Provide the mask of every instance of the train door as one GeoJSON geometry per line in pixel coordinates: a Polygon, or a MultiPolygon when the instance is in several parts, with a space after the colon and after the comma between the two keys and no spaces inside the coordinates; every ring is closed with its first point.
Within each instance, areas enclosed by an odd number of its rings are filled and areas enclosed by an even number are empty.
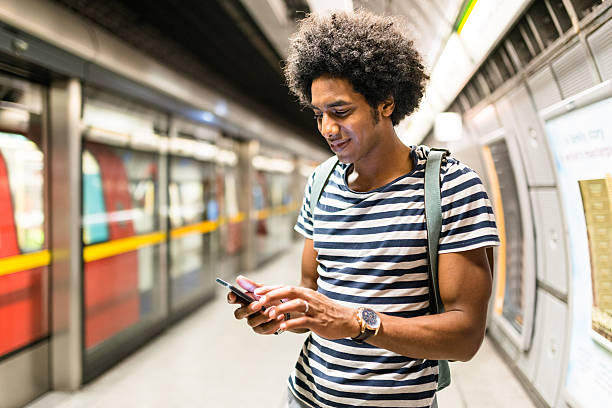
{"type": "Polygon", "coordinates": [[[241,266],[241,259],[244,253],[245,243],[243,230],[245,222],[245,214],[240,207],[245,200],[240,200],[240,195],[243,191],[242,182],[238,168],[238,160],[239,142],[227,139],[221,141],[222,146],[217,156],[217,200],[219,204],[220,215],[219,230],[219,246],[218,267],[220,276],[231,280],[239,273],[241,266]]]}
{"type": "Polygon", "coordinates": [[[169,262],[170,279],[169,283],[170,295],[170,306],[173,313],[178,313],[187,310],[213,295],[216,270],[216,250],[218,238],[219,205],[216,192],[215,157],[216,147],[211,143],[195,139],[186,133],[170,139],[169,176],[169,204],[170,238],[169,247],[170,251],[169,262]]]}
{"type": "Polygon", "coordinates": [[[116,97],[86,88],[83,118],[84,138],[82,154],[82,217],[84,312],[84,383],[90,380],[148,339],[152,333],[161,329],[167,317],[164,270],[165,232],[160,219],[159,167],[162,162],[159,150],[160,130],[167,119],[164,115],[116,97]]]}
{"type": "Polygon", "coordinates": [[[287,247],[291,241],[293,236],[292,230],[298,205],[293,201],[291,191],[291,174],[294,170],[294,162],[281,153],[271,151],[265,156],[261,155],[253,157],[253,166],[255,170],[255,174],[252,191],[255,219],[254,217],[256,237],[255,241],[256,249],[255,260],[258,265],[262,263],[287,247]]]}
{"type": "Polygon", "coordinates": [[[48,230],[45,185],[45,159],[42,127],[43,89],[39,86],[0,75],[0,400],[3,406],[20,406],[48,390],[49,352],[49,256],[47,234],[48,230]]]}

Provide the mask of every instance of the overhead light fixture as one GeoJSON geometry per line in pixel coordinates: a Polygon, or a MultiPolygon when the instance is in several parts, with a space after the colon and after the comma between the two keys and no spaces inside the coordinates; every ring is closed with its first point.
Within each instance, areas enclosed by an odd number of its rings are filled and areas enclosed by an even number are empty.
{"type": "Polygon", "coordinates": [[[213,113],[207,111],[203,111],[205,112],[202,112],[201,117],[205,122],[213,122],[215,121],[215,117],[213,113]]]}
{"type": "Polygon", "coordinates": [[[436,115],[434,127],[434,136],[437,141],[442,142],[451,142],[460,140],[462,136],[462,119],[460,114],[453,112],[441,112],[436,115]]]}
{"type": "Polygon", "coordinates": [[[222,100],[218,102],[217,102],[215,106],[214,111],[217,115],[222,116],[226,116],[228,112],[228,107],[226,102],[222,100]]]}

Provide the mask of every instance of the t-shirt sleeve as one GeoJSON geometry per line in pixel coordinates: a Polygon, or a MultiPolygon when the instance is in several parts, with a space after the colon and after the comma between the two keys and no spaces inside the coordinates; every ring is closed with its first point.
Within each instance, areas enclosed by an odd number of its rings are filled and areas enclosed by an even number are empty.
{"type": "Polygon", "coordinates": [[[310,209],[310,200],[311,190],[314,178],[314,171],[309,177],[306,185],[304,191],[303,203],[296,222],[294,229],[296,231],[308,239],[313,239],[313,234],[314,230],[313,223],[313,218],[310,209]]]}
{"type": "Polygon", "coordinates": [[[458,161],[450,159],[442,179],[441,203],[442,207],[442,229],[439,244],[439,253],[448,253],[465,251],[482,247],[498,246],[500,242],[493,212],[490,201],[480,178],[476,172],[458,161]]]}

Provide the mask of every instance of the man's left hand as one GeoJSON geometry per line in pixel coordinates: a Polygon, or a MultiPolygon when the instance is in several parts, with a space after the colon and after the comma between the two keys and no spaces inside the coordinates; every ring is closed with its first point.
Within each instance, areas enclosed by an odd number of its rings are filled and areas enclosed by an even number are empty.
{"type": "Polygon", "coordinates": [[[282,320],[285,313],[291,313],[291,319],[282,323],[280,328],[284,330],[303,329],[308,329],[321,336],[330,340],[356,336],[361,332],[356,315],[356,309],[343,306],[322,294],[310,289],[292,286],[264,286],[255,290],[256,295],[263,296],[258,300],[259,305],[267,308],[265,312],[272,319],[282,320]],[[285,302],[275,306],[269,306],[277,303],[282,299],[285,302]]]}

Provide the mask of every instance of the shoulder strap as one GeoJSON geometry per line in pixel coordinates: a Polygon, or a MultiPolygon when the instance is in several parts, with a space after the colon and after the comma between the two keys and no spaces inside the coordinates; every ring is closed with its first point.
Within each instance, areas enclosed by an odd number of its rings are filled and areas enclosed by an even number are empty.
{"type": "MultiPolygon", "coordinates": [[[[426,161],[425,178],[425,215],[427,227],[428,252],[429,262],[428,269],[430,284],[430,310],[432,314],[442,313],[445,310],[439,293],[438,276],[438,252],[439,238],[441,233],[442,221],[440,177],[442,162],[445,157],[451,153],[447,150],[443,149],[431,148],[426,161]]],[[[451,378],[448,361],[439,359],[438,364],[439,369],[438,384],[438,391],[450,385],[451,378]]]]}
{"type": "Polygon", "coordinates": [[[338,158],[334,155],[321,164],[315,171],[315,173],[310,195],[310,212],[314,218],[314,210],[319,200],[323,190],[324,186],[326,185],[338,162],[338,158]]]}
{"type": "Polygon", "coordinates": [[[444,311],[438,289],[438,247],[442,224],[440,176],[442,161],[449,152],[446,150],[431,148],[427,157],[425,173],[425,214],[427,229],[429,268],[430,277],[433,291],[433,305],[429,305],[433,313],[440,313],[444,311]]]}

